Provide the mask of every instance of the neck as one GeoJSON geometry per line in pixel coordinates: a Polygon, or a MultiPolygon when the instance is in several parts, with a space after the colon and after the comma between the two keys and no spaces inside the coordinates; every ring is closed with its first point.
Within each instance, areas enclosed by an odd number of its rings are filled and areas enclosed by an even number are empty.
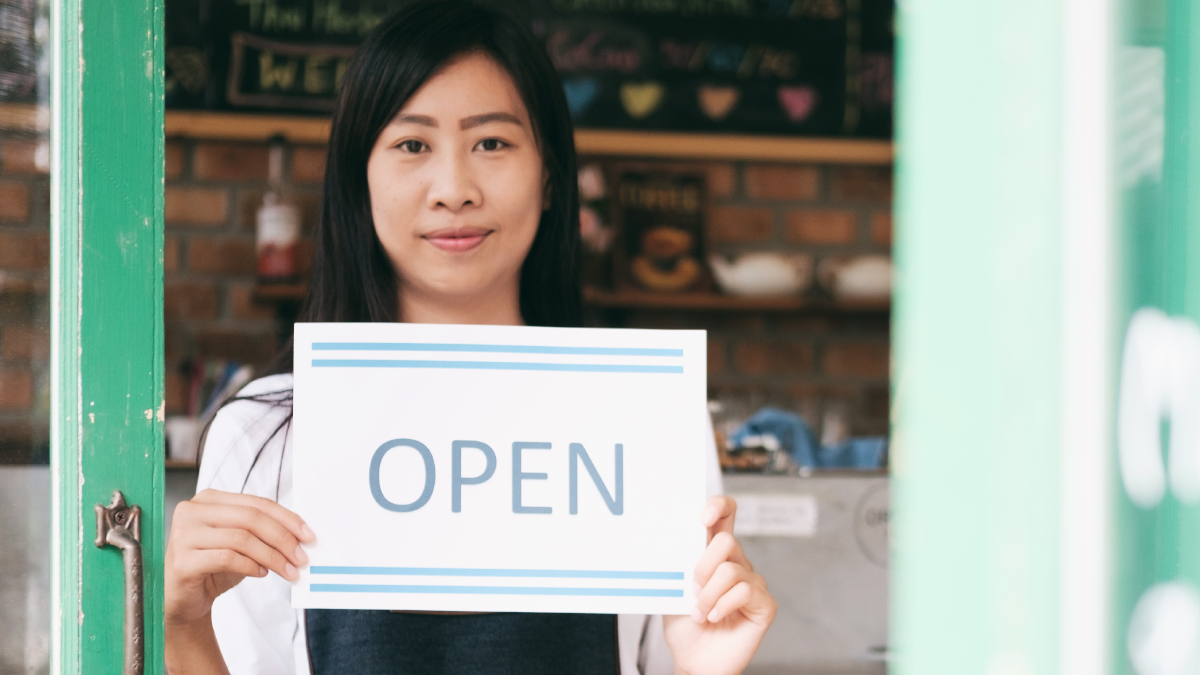
{"type": "Polygon", "coordinates": [[[520,310],[518,289],[513,287],[462,297],[434,296],[402,289],[400,295],[400,320],[407,323],[488,325],[524,325],[520,310]]]}

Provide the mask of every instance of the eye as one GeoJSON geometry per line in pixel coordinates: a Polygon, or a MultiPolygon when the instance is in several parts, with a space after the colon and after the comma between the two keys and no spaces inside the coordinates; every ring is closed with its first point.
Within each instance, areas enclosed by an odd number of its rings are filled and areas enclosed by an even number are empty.
{"type": "Polygon", "coordinates": [[[401,142],[396,147],[407,153],[416,154],[422,152],[427,146],[421,141],[413,139],[409,139],[401,142]]]}
{"type": "Polygon", "coordinates": [[[492,138],[488,138],[480,141],[476,147],[486,152],[493,152],[509,145],[500,139],[492,138]]]}

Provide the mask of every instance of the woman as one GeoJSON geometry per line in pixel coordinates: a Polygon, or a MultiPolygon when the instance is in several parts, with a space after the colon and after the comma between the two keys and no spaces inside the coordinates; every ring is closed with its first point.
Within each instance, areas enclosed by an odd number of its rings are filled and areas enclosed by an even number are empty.
{"type": "MultiPolygon", "coordinates": [[[[577,326],[582,322],[578,273],[578,204],[572,131],[560,83],[538,43],[514,16],[467,0],[416,0],[371,32],[345,72],[333,117],[315,264],[302,320],[577,326]]],[[[710,543],[695,569],[697,605],[692,615],[657,618],[589,615],[389,613],[290,609],[290,582],[307,561],[300,544],[319,537],[290,510],[291,346],[287,347],[268,376],[252,383],[217,415],[208,434],[198,496],[178,506],[165,559],[166,662],[171,673],[523,673],[682,672],[696,675],[738,673],[746,666],[775,615],[775,602],[731,535],[735,506],[730,498],[712,497],[701,515],[710,543]]]]}

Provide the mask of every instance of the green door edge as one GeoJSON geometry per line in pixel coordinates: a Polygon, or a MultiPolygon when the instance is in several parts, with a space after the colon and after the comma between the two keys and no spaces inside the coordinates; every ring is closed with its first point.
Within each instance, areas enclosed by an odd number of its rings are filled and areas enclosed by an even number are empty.
{"type": "Polygon", "coordinates": [[[162,587],[164,454],[163,449],[164,376],[162,303],[163,255],[163,0],[61,0],[53,4],[51,17],[53,71],[52,148],[52,391],[51,450],[54,536],[52,673],[115,673],[121,670],[124,627],[124,580],[121,555],[115,548],[96,549],[94,504],[108,503],[115,489],[142,508],[141,538],[145,576],[145,673],[156,674],[163,671],[162,587]]]}

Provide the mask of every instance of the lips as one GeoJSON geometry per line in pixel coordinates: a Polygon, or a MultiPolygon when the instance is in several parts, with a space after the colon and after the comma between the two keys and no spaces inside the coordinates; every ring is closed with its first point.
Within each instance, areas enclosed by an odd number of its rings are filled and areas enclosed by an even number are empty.
{"type": "Polygon", "coordinates": [[[474,227],[461,227],[459,228],[445,228],[422,235],[422,238],[442,250],[453,252],[461,252],[470,250],[481,244],[487,236],[491,234],[492,230],[474,227]]]}

